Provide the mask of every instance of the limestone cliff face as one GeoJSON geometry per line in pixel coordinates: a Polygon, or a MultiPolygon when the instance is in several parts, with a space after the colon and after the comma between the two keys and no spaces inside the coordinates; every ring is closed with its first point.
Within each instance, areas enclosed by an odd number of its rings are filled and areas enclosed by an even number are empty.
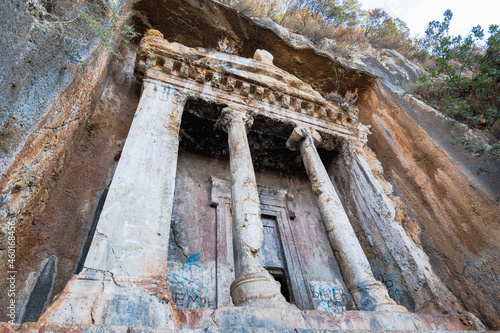
{"type": "MultiPolygon", "coordinates": [[[[404,87],[415,81],[422,71],[393,51],[360,51],[345,59],[315,47],[307,40],[269,21],[249,19],[224,6],[209,1],[143,0],[128,3],[137,11],[136,26],[140,33],[152,27],[161,31],[169,41],[175,41],[191,47],[215,48],[219,40],[227,37],[236,44],[240,56],[251,57],[256,49],[265,49],[274,54],[276,66],[296,76],[323,94],[338,88],[332,80],[336,68],[348,68],[347,84],[341,87],[341,93],[358,89],[360,96],[358,102],[360,122],[371,127],[368,144],[382,165],[370,161],[375,176],[380,177],[395,207],[395,217],[416,247],[423,251],[418,256],[428,256],[434,272],[465,307],[493,329],[500,329],[500,288],[498,281],[500,254],[499,204],[500,186],[498,162],[472,159],[458,146],[451,145],[451,130],[458,134],[464,131],[463,126],[445,118],[405,93],[404,87]],[[477,167],[487,165],[489,174],[476,175],[477,167]]],[[[50,290],[43,301],[49,303],[75,272],[99,203],[112,176],[137,105],[140,91],[133,75],[134,54],[109,62],[110,56],[97,47],[84,74],[67,73],[57,60],[65,56],[50,41],[51,32],[33,18],[26,3],[20,1],[3,4],[1,25],[10,47],[2,50],[1,110],[3,123],[8,117],[4,111],[16,110],[26,124],[26,139],[20,143],[16,155],[3,159],[0,215],[4,222],[16,222],[17,254],[18,318],[27,312],[28,296],[45,269],[51,269],[50,290]],[[54,264],[47,265],[48,258],[57,258],[54,264]],[[6,14],[19,13],[15,19],[6,14]],[[11,61],[13,53],[21,55],[11,61]]],[[[356,198],[343,203],[352,212],[351,221],[357,230],[369,228],[357,213],[363,199],[356,198]]],[[[0,247],[1,286],[4,291],[8,235],[2,223],[3,232],[0,247]]],[[[346,189],[356,184],[355,162],[350,169],[339,170],[338,181],[346,189]]],[[[366,253],[375,257],[380,254],[370,252],[370,239],[363,239],[366,253]]],[[[415,303],[415,310],[435,313],[436,309],[421,308],[415,303]]],[[[427,302],[424,291],[415,302],[427,302]]],[[[2,291],[2,304],[7,304],[7,294],[2,291]]],[[[444,305],[439,311],[453,311],[444,305]]]]}
{"type": "MultiPolygon", "coordinates": [[[[16,270],[16,318],[32,319],[26,307],[39,276],[47,276],[41,298],[34,297],[34,302],[43,305],[33,311],[39,316],[44,307],[62,288],[74,273],[100,196],[110,179],[135,109],[133,104],[139,93],[133,76],[124,74],[116,69],[109,75],[110,55],[96,44],[92,45],[85,69],[69,62],[56,27],[33,15],[29,2],[15,1],[1,3],[2,27],[2,54],[1,61],[2,75],[1,117],[2,125],[13,113],[22,124],[25,133],[10,151],[2,151],[1,158],[0,255],[0,277],[5,281],[9,271],[16,270]],[[15,225],[16,246],[13,267],[8,266],[9,234],[9,223],[15,225]],[[115,79],[120,82],[120,88],[114,88],[115,79]],[[123,89],[122,93],[116,93],[114,89],[123,89]],[[129,111],[124,105],[132,105],[129,111]]],[[[130,53],[128,62],[114,59],[116,68],[129,68],[128,73],[132,72],[134,56],[130,53]]],[[[2,308],[6,308],[9,300],[7,288],[1,291],[2,308]]],[[[2,312],[0,320],[7,321],[6,312],[2,312]]]]}

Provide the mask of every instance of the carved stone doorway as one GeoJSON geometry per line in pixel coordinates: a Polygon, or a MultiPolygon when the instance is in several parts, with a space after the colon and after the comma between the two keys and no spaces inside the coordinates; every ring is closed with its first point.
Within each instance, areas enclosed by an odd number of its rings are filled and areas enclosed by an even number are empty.
{"type": "MultiPolygon", "coordinates": [[[[291,231],[290,225],[295,217],[293,199],[285,190],[262,186],[258,187],[262,219],[264,226],[264,243],[259,258],[264,266],[282,286],[282,292],[287,300],[302,309],[313,309],[313,304],[307,289],[306,280],[302,269],[299,255],[295,246],[294,236],[291,231]]],[[[234,266],[231,225],[231,193],[229,181],[211,177],[212,184],[211,201],[211,206],[216,208],[217,241],[216,298],[217,307],[232,305],[230,294],[230,285],[234,278],[234,266]]]]}

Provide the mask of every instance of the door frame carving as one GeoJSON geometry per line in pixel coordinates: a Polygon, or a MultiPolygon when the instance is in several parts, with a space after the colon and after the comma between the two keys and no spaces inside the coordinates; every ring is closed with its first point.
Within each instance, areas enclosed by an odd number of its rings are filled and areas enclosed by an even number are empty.
{"type": "MultiPolygon", "coordinates": [[[[291,229],[291,224],[295,216],[295,203],[292,195],[286,190],[257,185],[259,194],[261,214],[275,217],[279,231],[287,268],[287,278],[294,303],[301,309],[314,309],[313,303],[308,292],[306,280],[302,268],[300,256],[295,245],[294,236],[291,229]]],[[[230,286],[234,278],[234,261],[232,237],[231,204],[231,190],[229,181],[211,176],[210,180],[212,184],[210,205],[216,209],[217,250],[216,259],[216,307],[233,306],[230,294],[230,286]]]]}

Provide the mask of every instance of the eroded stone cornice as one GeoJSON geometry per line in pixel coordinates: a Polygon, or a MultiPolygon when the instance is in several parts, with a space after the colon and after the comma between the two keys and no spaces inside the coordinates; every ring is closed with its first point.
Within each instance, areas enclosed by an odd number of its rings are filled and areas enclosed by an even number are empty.
{"type": "Polygon", "coordinates": [[[194,97],[200,97],[215,102],[270,115],[279,118],[285,118],[298,124],[316,127],[321,131],[352,139],[358,139],[357,109],[343,110],[336,104],[326,100],[309,85],[278,67],[251,59],[200,48],[195,49],[176,43],[171,43],[160,37],[147,36],[142,39],[136,61],[135,74],[139,82],[145,79],[157,80],[177,87],[194,97]]]}

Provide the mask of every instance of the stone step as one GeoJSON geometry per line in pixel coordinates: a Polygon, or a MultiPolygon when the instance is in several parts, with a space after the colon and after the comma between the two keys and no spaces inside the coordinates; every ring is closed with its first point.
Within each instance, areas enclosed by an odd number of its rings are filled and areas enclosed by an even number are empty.
{"type": "MultiPolygon", "coordinates": [[[[167,330],[158,330],[146,328],[138,328],[122,326],[98,325],[46,325],[42,323],[11,324],[0,322],[0,332],[3,333],[175,333],[217,333],[221,332],[250,333],[341,333],[348,332],[352,333],[375,332],[408,333],[406,332],[420,332],[423,330],[370,330],[362,329],[358,330],[330,329],[320,329],[284,328],[280,329],[270,328],[254,328],[214,327],[194,329],[180,329],[175,331],[167,330]]],[[[454,332],[459,333],[476,332],[478,331],[456,330],[452,331],[446,330],[431,330],[425,332],[454,332]]],[[[493,332],[491,331],[482,331],[485,332],[493,332]]]]}
{"type": "Polygon", "coordinates": [[[476,331],[481,328],[476,327],[473,316],[452,314],[444,315],[431,315],[402,312],[386,312],[348,311],[342,314],[336,314],[319,311],[312,311],[289,308],[222,307],[216,310],[206,308],[175,311],[175,330],[159,329],[148,327],[135,327],[112,325],[79,325],[75,324],[57,325],[44,322],[16,324],[0,323],[0,333],[84,333],[103,332],[126,333],[151,333],[190,332],[196,333],[239,332],[246,333],[283,332],[295,332],[299,333],[314,332],[322,333],[333,332],[444,332],[448,331],[459,332],[469,332],[476,331]]]}

